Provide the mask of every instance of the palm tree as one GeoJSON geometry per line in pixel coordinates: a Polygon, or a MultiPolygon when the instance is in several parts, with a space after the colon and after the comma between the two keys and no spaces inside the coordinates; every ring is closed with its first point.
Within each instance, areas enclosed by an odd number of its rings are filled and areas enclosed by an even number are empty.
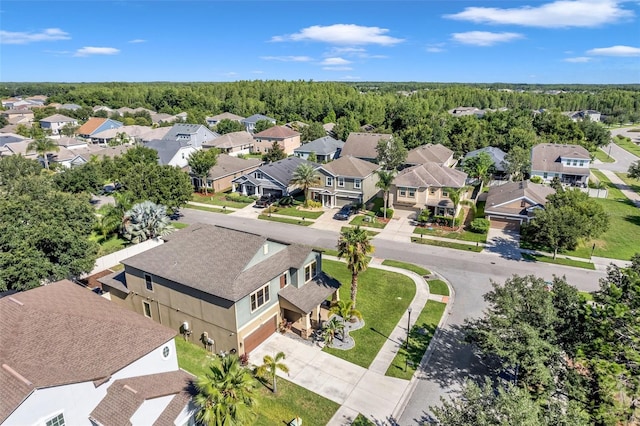
{"type": "Polygon", "coordinates": [[[377,172],[378,176],[378,181],[375,186],[383,191],[384,209],[383,217],[386,219],[386,217],[388,206],[388,200],[389,190],[393,181],[395,175],[393,170],[385,171],[386,170],[381,170],[377,172]]]}
{"type": "Polygon", "coordinates": [[[330,313],[338,315],[343,319],[343,323],[348,320],[354,317],[361,320],[362,316],[361,312],[354,308],[352,300],[340,300],[334,305],[330,309],[330,313]]]}
{"type": "Polygon", "coordinates": [[[291,183],[298,186],[302,188],[305,198],[305,205],[307,204],[308,196],[308,190],[311,186],[320,184],[321,179],[319,175],[311,164],[307,163],[301,163],[295,170],[291,179],[291,183]]]}
{"type": "Polygon", "coordinates": [[[106,205],[102,211],[101,215],[96,227],[98,231],[102,236],[103,240],[106,240],[109,235],[115,233],[120,229],[122,225],[123,213],[117,206],[111,205],[106,205]]]}
{"type": "Polygon", "coordinates": [[[323,331],[324,341],[325,345],[331,345],[337,333],[340,333],[343,340],[344,327],[344,323],[340,321],[335,317],[333,317],[323,325],[323,331]]]}
{"type": "Polygon", "coordinates": [[[337,245],[339,258],[345,258],[347,262],[347,266],[352,275],[351,288],[351,300],[353,303],[353,309],[356,309],[356,302],[358,279],[359,273],[363,272],[367,267],[368,260],[367,256],[373,252],[374,248],[366,231],[358,226],[354,227],[350,227],[341,232],[337,245]]]}
{"type": "Polygon", "coordinates": [[[59,146],[52,140],[45,135],[41,133],[34,140],[28,144],[27,148],[27,152],[35,151],[37,154],[43,158],[45,168],[49,170],[49,165],[47,153],[52,152],[59,152],[59,146]]]}
{"type": "Polygon", "coordinates": [[[462,187],[460,188],[447,188],[443,189],[448,193],[448,198],[452,201],[453,205],[452,222],[452,227],[455,227],[455,220],[458,207],[461,203],[461,199],[463,195],[467,190],[467,187],[462,187]]]}
{"type": "Polygon", "coordinates": [[[276,381],[277,375],[277,369],[285,373],[289,372],[288,366],[280,362],[286,358],[284,352],[280,351],[273,357],[266,355],[263,358],[263,365],[259,366],[256,370],[256,375],[261,376],[267,376],[272,379],[273,384],[272,389],[273,393],[277,393],[277,385],[276,381]]]}
{"type": "Polygon", "coordinates": [[[199,409],[195,419],[201,424],[209,426],[246,425],[250,423],[254,416],[256,382],[247,368],[241,366],[237,356],[215,357],[209,367],[209,371],[203,376],[198,377],[195,385],[197,392],[194,398],[194,402],[199,409]]]}
{"type": "Polygon", "coordinates": [[[123,221],[123,236],[128,240],[135,244],[154,238],[170,234],[175,229],[170,224],[170,220],[167,214],[166,206],[162,205],[158,205],[149,201],[136,204],[124,214],[123,221]]]}

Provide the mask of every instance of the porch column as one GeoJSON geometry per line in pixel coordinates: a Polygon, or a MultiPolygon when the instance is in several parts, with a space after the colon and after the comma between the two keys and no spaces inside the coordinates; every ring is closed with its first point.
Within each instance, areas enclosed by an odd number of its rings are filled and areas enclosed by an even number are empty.
{"type": "Polygon", "coordinates": [[[311,327],[310,318],[310,314],[312,313],[308,313],[304,315],[303,323],[304,325],[303,330],[301,330],[301,337],[305,338],[305,339],[309,337],[311,327]]]}
{"type": "Polygon", "coordinates": [[[232,183],[232,192],[236,192],[236,184],[234,183],[232,183]]]}
{"type": "Polygon", "coordinates": [[[255,190],[255,194],[253,195],[260,195],[259,193],[259,189],[256,185],[255,190]]]}
{"type": "Polygon", "coordinates": [[[242,184],[244,185],[241,185],[242,191],[242,193],[245,197],[247,194],[246,189],[246,185],[242,184]]]}

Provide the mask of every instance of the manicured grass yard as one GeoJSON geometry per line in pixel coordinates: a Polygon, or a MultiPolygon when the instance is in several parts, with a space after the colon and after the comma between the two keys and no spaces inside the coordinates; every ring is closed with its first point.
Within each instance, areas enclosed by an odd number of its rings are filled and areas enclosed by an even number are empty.
{"type": "MultiPolygon", "coordinates": [[[[379,234],[379,232],[372,231],[368,230],[365,231],[368,236],[373,237],[379,234]]],[[[352,227],[347,226],[343,226],[342,228],[341,226],[341,232],[343,232],[352,227]]]]}
{"type": "Polygon", "coordinates": [[[625,184],[629,186],[629,189],[637,193],[640,193],[640,180],[630,178],[627,173],[616,173],[616,174],[625,184]]]}
{"type": "MultiPolygon", "coordinates": [[[[258,397],[257,417],[253,425],[269,425],[286,424],[297,415],[301,417],[305,425],[325,426],[340,406],[338,404],[284,379],[278,377],[278,393],[274,395],[266,386],[259,386],[258,397]]],[[[176,337],[175,341],[178,354],[178,363],[181,368],[197,376],[205,374],[207,370],[207,366],[212,355],[201,346],[187,342],[181,337],[176,337]]],[[[250,360],[259,364],[262,360],[250,360]]]]}
{"type": "Polygon", "coordinates": [[[172,222],[172,225],[176,230],[185,228],[189,226],[190,225],[185,223],[179,222],[172,222]]]}
{"type": "Polygon", "coordinates": [[[217,213],[222,213],[227,214],[232,213],[232,210],[228,210],[220,208],[212,207],[207,207],[196,205],[191,204],[187,204],[183,207],[187,208],[217,213]]]}
{"type": "Polygon", "coordinates": [[[421,227],[419,226],[414,228],[414,234],[419,234],[435,236],[445,238],[463,240],[461,241],[479,242],[486,243],[487,233],[481,234],[463,230],[457,231],[449,231],[438,229],[426,227],[421,227]]]}
{"type": "Polygon", "coordinates": [[[245,202],[231,201],[226,199],[227,193],[211,193],[206,195],[199,193],[194,193],[192,197],[192,201],[202,203],[218,206],[225,206],[239,209],[245,207],[252,202],[245,202]]]}
{"type": "Polygon", "coordinates": [[[387,371],[385,375],[393,377],[409,380],[416,370],[423,356],[426,351],[446,307],[445,303],[429,300],[426,304],[419,316],[416,322],[412,327],[409,336],[408,349],[404,343],[402,347],[397,353],[387,371]]]}
{"type": "Polygon", "coordinates": [[[419,275],[423,276],[430,275],[430,271],[417,265],[400,261],[393,260],[387,259],[382,262],[383,265],[404,269],[414,272],[419,275]]]}
{"type": "MultiPolygon", "coordinates": [[[[303,217],[307,219],[316,219],[322,215],[325,211],[315,211],[299,210],[295,207],[276,207],[272,209],[272,213],[276,214],[289,216],[301,218],[303,217]]],[[[263,213],[268,213],[268,209],[264,209],[263,213]]]]}
{"type": "Polygon", "coordinates": [[[349,223],[354,226],[363,226],[373,228],[383,229],[386,225],[386,222],[383,221],[376,217],[361,215],[356,215],[349,223]],[[365,217],[370,218],[370,222],[365,221],[365,217]]]}
{"type": "Polygon", "coordinates": [[[603,162],[604,163],[610,163],[615,161],[613,158],[608,156],[608,153],[600,149],[596,149],[595,153],[594,151],[595,158],[603,162]]]}
{"type": "Polygon", "coordinates": [[[439,295],[448,296],[450,295],[449,291],[449,287],[447,285],[444,281],[437,279],[433,279],[435,280],[429,280],[428,282],[430,293],[433,294],[439,295]]]}
{"type": "Polygon", "coordinates": [[[549,263],[582,268],[586,269],[595,270],[595,266],[593,263],[574,260],[563,257],[560,255],[555,258],[551,257],[542,255],[534,255],[526,253],[522,253],[522,257],[527,260],[534,261],[539,261],[549,263]]]}
{"type": "Polygon", "coordinates": [[[623,193],[608,179],[606,175],[599,171],[591,168],[591,173],[596,176],[598,180],[604,184],[608,191],[607,199],[626,199],[623,193]]]}
{"type": "Polygon", "coordinates": [[[431,245],[450,248],[461,250],[476,252],[482,251],[483,247],[473,245],[443,241],[429,239],[427,238],[422,238],[412,237],[411,241],[415,243],[431,245]]]}
{"type": "Polygon", "coordinates": [[[259,214],[258,219],[277,222],[285,223],[303,226],[307,226],[311,225],[314,221],[305,221],[301,219],[292,219],[273,216],[269,216],[264,214],[259,214]]]}
{"type": "Polygon", "coordinates": [[[613,138],[613,142],[617,145],[629,152],[639,157],[640,157],[640,145],[637,145],[629,140],[628,138],[622,138],[624,139],[619,138],[615,137],[617,138],[613,138]]]}
{"type": "Polygon", "coordinates": [[[125,240],[117,234],[109,237],[105,239],[94,231],[89,237],[89,241],[94,241],[99,244],[98,256],[101,257],[123,249],[130,243],[125,240]]]}
{"type": "MultiPolygon", "coordinates": [[[[353,349],[346,351],[324,347],[324,351],[358,365],[367,369],[404,313],[415,295],[415,286],[412,280],[404,275],[373,268],[369,268],[359,275],[357,302],[357,309],[362,313],[365,323],[364,327],[349,334],[355,339],[356,344],[353,349]]],[[[348,300],[350,296],[351,275],[345,263],[327,260],[323,260],[323,271],[340,281],[342,285],[339,291],[341,300],[348,300]]]]}

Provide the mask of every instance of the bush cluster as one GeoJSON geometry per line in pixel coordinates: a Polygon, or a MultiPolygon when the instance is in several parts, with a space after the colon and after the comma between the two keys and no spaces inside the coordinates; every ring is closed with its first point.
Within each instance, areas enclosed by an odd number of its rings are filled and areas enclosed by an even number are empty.
{"type": "Polygon", "coordinates": [[[472,232],[482,234],[487,233],[490,226],[490,222],[488,219],[482,218],[475,218],[470,224],[470,229],[472,232]]]}

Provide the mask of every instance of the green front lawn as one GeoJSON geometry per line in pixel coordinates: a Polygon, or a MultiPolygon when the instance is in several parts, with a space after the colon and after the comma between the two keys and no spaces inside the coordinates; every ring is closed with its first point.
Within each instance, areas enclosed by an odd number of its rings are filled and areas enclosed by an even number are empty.
{"type": "Polygon", "coordinates": [[[637,193],[640,193],[640,180],[630,178],[627,173],[616,173],[616,174],[625,184],[629,186],[629,189],[637,193]]]}
{"type": "Polygon", "coordinates": [[[447,285],[444,281],[437,279],[433,279],[435,280],[429,280],[428,282],[430,293],[433,294],[439,295],[448,296],[450,295],[449,291],[449,287],[447,285]]]}
{"type": "MultiPolygon", "coordinates": [[[[289,216],[310,219],[316,219],[322,215],[325,211],[314,211],[300,210],[295,207],[280,207],[272,206],[270,208],[272,213],[276,214],[289,216]]],[[[267,214],[269,209],[265,209],[263,213],[267,214]]]]}
{"type": "Polygon", "coordinates": [[[382,229],[386,227],[386,222],[376,217],[363,215],[357,215],[348,223],[355,226],[363,226],[373,228],[382,229]],[[371,221],[365,221],[365,217],[371,221]]]}
{"type": "Polygon", "coordinates": [[[105,239],[100,235],[93,231],[89,238],[90,241],[93,241],[99,244],[98,257],[101,257],[115,252],[124,249],[130,243],[117,234],[109,236],[105,239]]]}
{"type": "Polygon", "coordinates": [[[446,307],[445,303],[429,300],[424,307],[419,316],[416,322],[412,327],[409,335],[408,346],[404,343],[394,358],[386,373],[387,376],[410,380],[420,363],[425,353],[438,325],[446,307]]]}
{"type": "Polygon", "coordinates": [[[225,206],[238,209],[242,208],[246,206],[252,202],[247,202],[231,201],[226,199],[227,193],[211,193],[206,195],[199,193],[194,193],[192,197],[192,201],[211,205],[220,206],[225,206]]]}
{"type": "Polygon", "coordinates": [[[414,228],[414,234],[428,235],[445,238],[454,239],[465,241],[475,242],[479,242],[486,243],[487,233],[481,234],[463,230],[457,231],[448,231],[440,229],[419,226],[414,228]]]}
{"type": "Polygon", "coordinates": [[[615,161],[616,160],[611,157],[609,157],[608,153],[600,149],[596,149],[594,153],[595,158],[599,160],[604,163],[611,163],[615,161]]]}
{"type": "Polygon", "coordinates": [[[189,226],[190,225],[185,223],[179,222],[171,222],[172,226],[177,230],[185,228],[189,226]]]}
{"type": "Polygon", "coordinates": [[[640,145],[637,145],[631,141],[627,138],[622,139],[615,137],[617,138],[613,138],[613,142],[617,145],[629,152],[639,157],[640,157],[640,145]]]}
{"type": "MultiPolygon", "coordinates": [[[[278,377],[278,393],[274,394],[265,386],[259,386],[257,415],[254,425],[268,425],[285,424],[297,416],[301,417],[305,425],[325,426],[340,406],[338,404],[284,379],[278,377]]],[[[175,341],[177,350],[179,367],[197,376],[205,375],[207,366],[212,355],[201,346],[187,342],[181,337],[176,337],[175,341]]]]}
{"type": "Polygon", "coordinates": [[[374,426],[376,425],[367,418],[361,414],[359,413],[358,415],[351,424],[351,426],[374,426]]]}
{"type": "Polygon", "coordinates": [[[228,210],[220,208],[212,207],[207,207],[196,205],[190,204],[186,204],[184,207],[186,208],[204,211],[218,213],[222,213],[227,214],[232,213],[232,210],[228,210]]]}
{"type": "MultiPolygon", "coordinates": [[[[379,232],[369,230],[365,230],[366,234],[370,237],[373,237],[379,234],[379,232]]],[[[353,227],[345,226],[344,226],[342,227],[341,228],[341,232],[346,232],[344,231],[348,229],[353,227]]]]}
{"type": "MultiPolygon", "coordinates": [[[[353,349],[344,351],[325,347],[323,351],[365,368],[369,366],[382,347],[413,299],[416,290],[413,281],[405,275],[373,268],[369,268],[359,275],[359,279],[356,308],[362,313],[365,323],[364,327],[350,333],[356,343],[353,349]]],[[[345,263],[324,259],[322,270],[342,283],[339,293],[341,300],[348,300],[350,296],[351,275],[345,263]]]]}
{"type": "Polygon", "coordinates": [[[598,170],[592,169],[590,171],[599,181],[603,183],[605,187],[608,190],[607,199],[613,199],[611,200],[620,199],[626,199],[623,193],[610,181],[608,177],[598,170]]]}
{"type": "Polygon", "coordinates": [[[568,266],[584,268],[585,269],[595,270],[595,266],[593,263],[575,260],[564,257],[558,256],[554,259],[552,257],[541,255],[535,255],[526,253],[522,253],[523,259],[533,261],[539,261],[543,262],[568,266]]]}
{"type": "Polygon", "coordinates": [[[264,220],[284,223],[298,225],[303,226],[307,226],[311,225],[314,221],[305,221],[301,219],[292,219],[273,216],[269,216],[264,214],[259,214],[258,219],[264,220]]]}
{"type": "Polygon", "coordinates": [[[384,265],[404,269],[411,271],[421,276],[430,275],[430,271],[417,265],[400,261],[393,260],[389,259],[385,259],[381,264],[384,265]]]}
{"type": "Polygon", "coordinates": [[[434,240],[428,238],[424,238],[412,237],[411,241],[415,243],[444,247],[460,250],[470,251],[475,252],[481,252],[484,248],[480,246],[451,242],[446,241],[434,240]]]}

